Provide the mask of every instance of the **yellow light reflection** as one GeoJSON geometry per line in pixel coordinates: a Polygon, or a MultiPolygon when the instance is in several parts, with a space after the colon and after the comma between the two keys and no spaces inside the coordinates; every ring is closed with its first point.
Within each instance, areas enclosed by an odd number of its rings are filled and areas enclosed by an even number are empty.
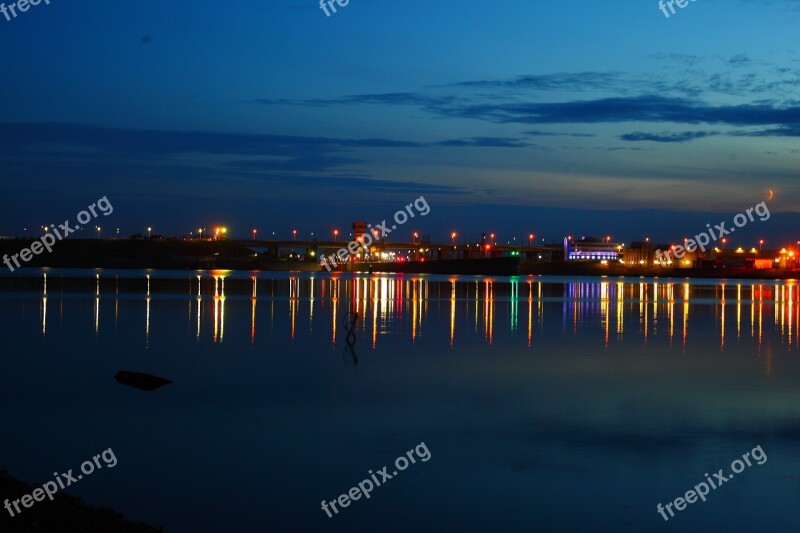
{"type": "Polygon", "coordinates": [[[756,300],[755,293],[755,285],[751,284],[751,299],[750,297],[751,303],[750,307],[751,313],[750,317],[751,331],[751,340],[754,336],[755,318],[755,304],[756,300]]]}
{"type": "Polygon", "coordinates": [[[42,298],[41,315],[42,331],[42,335],[46,336],[47,320],[47,275],[45,272],[43,275],[43,287],[42,298]]]}
{"type": "Polygon", "coordinates": [[[150,288],[150,276],[148,273],[147,278],[146,306],[146,348],[150,347],[149,346],[149,342],[150,320],[150,303],[151,299],[150,288]]]}
{"type": "Polygon", "coordinates": [[[256,316],[257,294],[257,276],[251,276],[252,284],[251,309],[251,345],[255,344],[254,343],[256,327],[256,316]]]}
{"type": "Polygon", "coordinates": [[[214,275],[214,292],[214,330],[213,343],[222,343],[224,339],[225,309],[225,299],[226,301],[224,286],[225,275],[220,274],[218,275],[214,275]]]}
{"type": "Polygon", "coordinates": [[[688,282],[683,284],[684,293],[683,296],[683,326],[682,343],[682,347],[685,348],[687,340],[688,332],[688,320],[689,316],[690,296],[690,286],[688,282]]]}
{"type": "Polygon", "coordinates": [[[314,304],[315,296],[314,298],[315,288],[315,279],[313,274],[309,280],[309,331],[313,331],[313,318],[314,304]]]}
{"type": "Polygon", "coordinates": [[[97,336],[99,333],[99,313],[100,299],[100,295],[99,274],[96,274],[96,293],[94,311],[94,316],[95,332],[97,336]]]}
{"type": "MultiPolygon", "coordinates": [[[[375,349],[377,344],[378,316],[379,314],[379,301],[377,298],[373,298],[373,308],[372,315],[373,313],[372,332],[372,348],[375,349]]],[[[377,281],[374,286],[376,291],[378,286],[377,281]]]]}
{"type": "Polygon", "coordinates": [[[201,330],[201,309],[202,305],[201,284],[201,276],[197,275],[198,286],[196,300],[197,307],[196,328],[196,340],[199,341],[201,330]]]}
{"type": "Polygon", "coordinates": [[[493,287],[493,280],[485,280],[484,303],[484,323],[485,337],[488,341],[490,345],[493,344],[493,320],[494,310],[493,287]]]}
{"type": "Polygon", "coordinates": [[[741,283],[737,287],[737,341],[741,341],[741,308],[742,304],[741,299],[741,283]]]}
{"type": "Polygon", "coordinates": [[[412,343],[416,342],[417,334],[418,308],[418,292],[417,285],[416,281],[412,281],[411,306],[412,304],[412,343]]]}
{"type": "Polygon", "coordinates": [[[291,342],[293,343],[295,339],[296,329],[297,302],[299,295],[299,279],[296,277],[290,277],[289,298],[290,315],[291,333],[291,342]]]}
{"type": "Polygon", "coordinates": [[[643,328],[643,340],[646,345],[648,336],[648,327],[649,323],[648,312],[648,304],[647,300],[646,287],[645,283],[641,282],[639,284],[639,306],[640,324],[643,328]]]}
{"type": "Polygon", "coordinates": [[[339,300],[338,296],[339,292],[339,279],[330,279],[331,284],[330,291],[331,297],[332,319],[332,344],[335,345],[336,343],[337,331],[337,320],[338,304],[339,300]]]}

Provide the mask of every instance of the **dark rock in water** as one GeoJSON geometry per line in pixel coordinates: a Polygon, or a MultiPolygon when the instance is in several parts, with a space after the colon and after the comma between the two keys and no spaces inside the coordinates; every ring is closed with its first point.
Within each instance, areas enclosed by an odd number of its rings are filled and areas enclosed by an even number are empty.
{"type": "Polygon", "coordinates": [[[156,376],[141,373],[125,371],[120,371],[115,374],[115,379],[121,384],[129,386],[146,391],[151,391],[172,383],[172,381],[156,376]]]}

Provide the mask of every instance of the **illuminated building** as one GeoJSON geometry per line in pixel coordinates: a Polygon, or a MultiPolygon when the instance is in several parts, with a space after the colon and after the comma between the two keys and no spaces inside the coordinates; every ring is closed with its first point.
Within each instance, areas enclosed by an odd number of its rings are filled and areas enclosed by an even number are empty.
{"type": "Polygon", "coordinates": [[[354,232],[354,237],[355,241],[359,242],[363,242],[363,237],[367,230],[367,226],[366,222],[357,221],[352,224],[352,228],[354,232]]]}
{"type": "Polygon", "coordinates": [[[580,241],[577,241],[564,237],[564,256],[566,260],[571,261],[581,260],[582,261],[619,261],[623,255],[624,245],[616,243],[605,242],[601,239],[589,237],[582,237],[580,241]]]}

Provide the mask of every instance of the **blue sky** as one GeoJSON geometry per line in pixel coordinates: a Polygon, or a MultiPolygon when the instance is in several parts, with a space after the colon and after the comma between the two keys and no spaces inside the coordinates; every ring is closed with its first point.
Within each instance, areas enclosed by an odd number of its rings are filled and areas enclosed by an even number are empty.
{"type": "Polygon", "coordinates": [[[151,225],[170,235],[223,223],[245,236],[253,226],[263,232],[324,234],[357,220],[380,221],[423,194],[432,212],[414,228],[444,241],[452,230],[471,238],[488,231],[524,240],[531,231],[550,241],[565,235],[612,235],[627,242],[647,235],[664,242],[695,233],[765,199],[770,188],[776,192],[770,221],[736,235],[743,246],[762,236],[774,242],[796,240],[800,122],[800,57],[797,47],[800,1],[697,0],[667,19],[654,1],[480,1],[356,0],[327,18],[315,0],[141,1],[136,3],[50,0],[8,22],[0,15],[0,198],[0,235],[20,234],[24,227],[65,220],[105,194],[116,207],[106,223],[129,235],[151,225]]]}

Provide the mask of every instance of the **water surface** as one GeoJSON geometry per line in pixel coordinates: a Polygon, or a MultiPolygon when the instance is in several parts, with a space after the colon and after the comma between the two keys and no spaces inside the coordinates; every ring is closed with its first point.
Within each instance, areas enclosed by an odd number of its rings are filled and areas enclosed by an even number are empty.
{"type": "Polygon", "coordinates": [[[120,462],[73,485],[71,493],[171,531],[513,531],[538,529],[548,531],[786,531],[800,519],[800,390],[799,286],[792,282],[617,278],[381,276],[212,271],[186,272],[47,269],[0,275],[0,337],[3,343],[0,389],[5,431],[0,444],[4,468],[30,483],[41,483],[111,447],[120,462]],[[767,457],[667,522],[655,511],[658,503],[666,504],[760,444],[767,457]],[[431,454],[330,519],[320,507],[424,441],[431,454]],[[173,380],[172,384],[149,393],[118,384],[113,375],[120,370],[150,373],[173,380]],[[353,351],[346,347],[348,313],[358,313],[353,351]]]}

